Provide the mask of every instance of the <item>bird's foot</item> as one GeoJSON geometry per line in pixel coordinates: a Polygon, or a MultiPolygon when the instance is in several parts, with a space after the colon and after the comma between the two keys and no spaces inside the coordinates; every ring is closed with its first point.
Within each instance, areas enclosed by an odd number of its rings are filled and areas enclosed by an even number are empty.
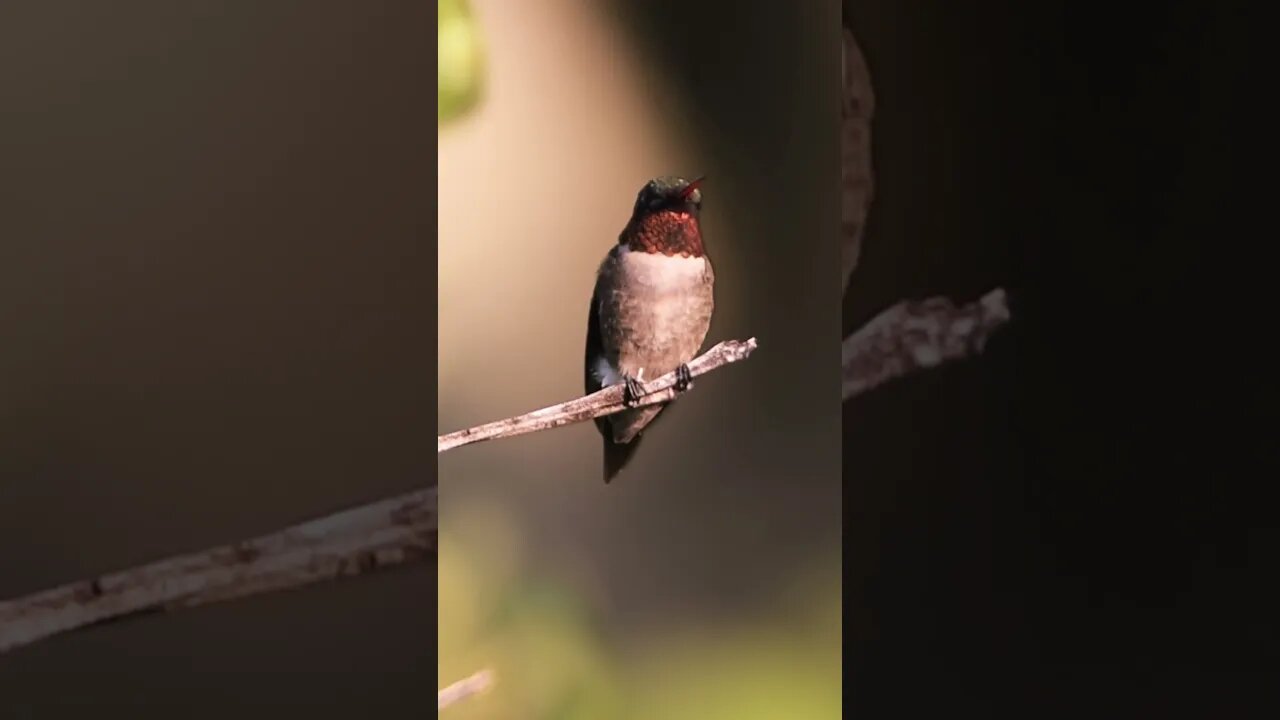
{"type": "Polygon", "coordinates": [[[693,377],[687,364],[682,363],[676,371],[675,391],[682,393],[692,388],[693,384],[693,377]]]}
{"type": "Polygon", "coordinates": [[[623,402],[627,405],[635,405],[648,391],[637,376],[624,375],[624,389],[623,402]]]}

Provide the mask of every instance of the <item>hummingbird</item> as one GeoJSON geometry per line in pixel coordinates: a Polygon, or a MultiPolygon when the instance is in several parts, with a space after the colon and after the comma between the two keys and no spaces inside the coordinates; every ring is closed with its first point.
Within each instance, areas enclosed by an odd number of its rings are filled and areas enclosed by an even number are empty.
{"type": "MultiPolygon", "coordinates": [[[[585,388],[588,395],[608,386],[625,385],[624,400],[631,405],[645,395],[644,381],[677,371],[676,392],[685,392],[693,383],[687,363],[697,355],[707,335],[714,307],[714,272],[704,247],[699,221],[702,177],[690,181],[670,175],[650,180],[638,193],[631,217],[599,268],[590,305],[585,355],[585,388]]],[[[666,407],[666,403],[630,409],[594,420],[604,444],[604,482],[609,483],[633,457],[643,433],[666,407]]]]}

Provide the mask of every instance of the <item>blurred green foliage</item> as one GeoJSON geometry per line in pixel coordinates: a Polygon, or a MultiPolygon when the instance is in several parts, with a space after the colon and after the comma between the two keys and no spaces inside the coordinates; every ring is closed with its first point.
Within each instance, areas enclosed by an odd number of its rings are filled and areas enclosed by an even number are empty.
{"type": "Polygon", "coordinates": [[[695,627],[676,624],[647,633],[643,639],[605,638],[570,583],[522,571],[522,543],[511,519],[494,507],[450,507],[452,533],[441,532],[439,558],[439,687],[488,667],[496,673],[493,689],[446,709],[445,716],[458,720],[518,718],[536,720],[662,719],[667,720],[828,720],[842,716],[841,638],[841,590],[838,558],[831,558],[790,578],[783,572],[774,606],[751,618],[706,618],[695,627]]]}
{"type": "Polygon", "coordinates": [[[438,0],[438,126],[463,116],[476,106],[482,94],[485,65],[484,51],[479,28],[467,0],[438,0]]]}

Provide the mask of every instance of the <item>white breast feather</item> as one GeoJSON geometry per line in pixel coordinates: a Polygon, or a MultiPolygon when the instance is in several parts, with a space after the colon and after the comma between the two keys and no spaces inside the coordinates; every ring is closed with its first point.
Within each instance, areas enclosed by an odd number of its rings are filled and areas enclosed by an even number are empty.
{"type": "Polygon", "coordinates": [[[604,356],[598,356],[595,360],[593,369],[593,373],[602,388],[618,384],[622,382],[622,376],[607,360],[604,356]]]}
{"type": "Polygon", "coordinates": [[[700,283],[706,268],[706,257],[694,257],[668,256],[656,253],[636,252],[623,248],[620,253],[618,261],[622,272],[657,290],[682,289],[692,284],[700,283]]]}
{"type": "MultiPolygon", "coordinates": [[[[646,289],[652,296],[649,300],[649,307],[659,325],[676,321],[688,312],[682,292],[690,287],[703,283],[707,260],[703,257],[684,257],[632,251],[620,246],[617,257],[617,272],[626,275],[629,282],[646,289]]],[[[593,374],[603,388],[623,382],[622,374],[603,357],[597,357],[592,367],[593,374]]]]}

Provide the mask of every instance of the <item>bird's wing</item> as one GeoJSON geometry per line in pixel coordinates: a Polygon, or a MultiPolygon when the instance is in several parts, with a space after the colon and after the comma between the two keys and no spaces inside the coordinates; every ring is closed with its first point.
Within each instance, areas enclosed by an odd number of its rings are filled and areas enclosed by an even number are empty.
{"type": "Polygon", "coordinates": [[[585,394],[590,394],[600,390],[602,386],[594,370],[597,358],[603,350],[603,341],[599,318],[599,286],[598,281],[591,297],[584,357],[584,384],[585,394]]]}

